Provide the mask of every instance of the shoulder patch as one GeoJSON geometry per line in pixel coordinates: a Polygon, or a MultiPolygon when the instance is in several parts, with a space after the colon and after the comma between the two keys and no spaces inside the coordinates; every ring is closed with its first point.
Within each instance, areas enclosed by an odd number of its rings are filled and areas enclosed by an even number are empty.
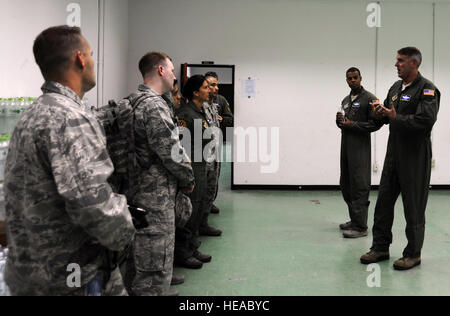
{"type": "Polygon", "coordinates": [[[434,98],[435,94],[435,90],[429,89],[425,89],[424,92],[424,96],[433,96],[434,98]]]}
{"type": "Polygon", "coordinates": [[[178,127],[181,129],[183,129],[187,127],[187,125],[186,121],[182,120],[178,120],[178,127]]]}
{"type": "Polygon", "coordinates": [[[373,100],[369,103],[374,106],[381,105],[381,101],[377,99],[375,100],[373,100]]]}

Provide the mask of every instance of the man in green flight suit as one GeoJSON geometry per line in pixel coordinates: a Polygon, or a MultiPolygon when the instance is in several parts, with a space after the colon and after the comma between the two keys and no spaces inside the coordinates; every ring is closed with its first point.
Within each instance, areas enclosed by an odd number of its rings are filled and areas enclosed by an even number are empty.
{"type": "Polygon", "coordinates": [[[398,51],[396,66],[399,76],[402,80],[396,82],[389,91],[387,98],[383,105],[373,106],[378,119],[390,125],[390,133],[387,151],[375,213],[373,233],[373,244],[370,252],[361,257],[361,263],[369,264],[389,259],[389,248],[392,241],[392,230],[395,203],[401,192],[406,220],[406,236],[408,240],[408,244],[403,253],[403,257],[394,263],[394,269],[399,270],[409,270],[421,264],[421,254],[424,241],[425,225],[425,214],[428,198],[432,164],[432,154],[431,133],[437,118],[440,102],[440,93],[433,83],[422,76],[419,71],[422,60],[422,53],[416,47],[407,47],[398,51]]]}
{"type": "Polygon", "coordinates": [[[342,101],[342,108],[345,112],[345,118],[342,112],[337,114],[337,125],[342,131],[341,156],[341,188],[344,199],[348,206],[350,217],[350,222],[340,225],[345,238],[358,238],[367,236],[367,231],[368,209],[370,204],[369,197],[371,186],[371,133],[380,129],[381,125],[376,123],[371,104],[379,104],[380,102],[376,96],[364,89],[361,85],[362,78],[359,69],[352,67],[346,73],[347,82],[352,92],[342,101]]]}

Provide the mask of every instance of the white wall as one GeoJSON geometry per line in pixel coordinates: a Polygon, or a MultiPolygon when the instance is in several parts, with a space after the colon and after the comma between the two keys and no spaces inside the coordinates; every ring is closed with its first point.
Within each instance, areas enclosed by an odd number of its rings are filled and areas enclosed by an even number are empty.
{"type": "MultiPolygon", "coordinates": [[[[334,123],[335,113],[342,99],[349,91],[345,81],[345,70],[352,66],[360,67],[363,75],[363,85],[383,101],[390,86],[398,79],[394,67],[396,52],[401,47],[413,45],[419,47],[424,54],[423,75],[432,80],[435,74],[436,83],[443,93],[442,108],[434,135],[437,166],[433,172],[433,184],[450,184],[450,175],[445,168],[445,162],[450,156],[448,143],[450,120],[445,111],[449,48],[445,37],[450,29],[448,23],[448,1],[437,1],[437,18],[436,75],[433,69],[433,1],[420,0],[382,1],[382,27],[376,30],[367,26],[367,5],[374,1],[251,0],[209,0],[167,1],[129,0],[130,26],[129,89],[134,89],[141,80],[137,70],[138,59],[147,51],[158,50],[166,52],[175,60],[177,72],[183,62],[198,63],[204,60],[213,60],[219,64],[236,64],[236,127],[280,127],[280,170],[274,174],[260,174],[261,163],[235,163],[235,184],[268,185],[337,185],[339,181],[339,163],[340,135],[334,123]],[[242,97],[242,81],[249,77],[257,79],[257,98],[250,100],[242,97]]],[[[380,167],[379,172],[373,174],[373,184],[379,183],[386,150],[388,126],[374,136],[374,160],[380,167]]]]}
{"type": "Polygon", "coordinates": [[[127,96],[128,92],[127,86],[128,78],[128,54],[129,50],[128,43],[128,0],[107,0],[105,4],[106,13],[105,16],[105,36],[104,59],[104,79],[103,104],[107,104],[108,100],[114,99],[117,100],[127,96]]]}
{"type": "MultiPolygon", "coordinates": [[[[408,46],[414,46],[419,48],[423,55],[423,63],[420,69],[422,75],[433,81],[433,5],[430,3],[417,3],[405,4],[405,2],[382,2],[382,26],[379,30],[378,61],[378,71],[377,89],[376,93],[379,98],[384,101],[390,88],[394,82],[399,80],[395,66],[396,60],[396,53],[400,48],[408,46]],[[417,21],[414,23],[404,23],[412,20],[417,21]]],[[[373,184],[379,184],[386,151],[390,127],[386,126],[376,134],[376,147],[374,151],[376,154],[376,161],[380,167],[379,172],[373,175],[373,184]]]]}
{"type": "MultiPolygon", "coordinates": [[[[32,50],[33,43],[37,35],[47,27],[66,24],[68,13],[66,9],[69,3],[75,2],[81,5],[81,26],[83,34],[87,39],[94,51],[94,59],[98,62],[99,22],[98,1],[86,0],[16,0],[12,1],[1,0],[0,7],[2,14],[0,21],[0,38],[2,42],[0,52],[0,97],[18,97],[27,96],[36,97],[41,95],[41,87],[44,81],[38,67],[35,62],[32,50]]],[[[128,34],[128,0],[105,0],[106,11],[105,18],[104,86],[103,105],[110,99],[123,97],[127,92],[128,34]]],[[[86,95],[91,105],[97,105],[97,87],[86,95]]],[[[96,63],[96,74],[97,70],[98,63],[96,63]]]]}
{"type": "MultiPolygon", "coordinates": [[[[66,9],[68,4],[75,1],[63,0],[16,0],[12,1],[1,0],[0,10],[2,14],[0,20],[0,38],[2,42],[0,52],[0,97],[36,97],[42,94],[40,88],[44,81],[38,67],[35,62],[32,50],[34,40],[40,32],[51,26],[66,24],[67,13],[66,9]]],[[[95,53],[95,59],[98,51],[97,47],[98,41],[98,6],[97,1],[87,0],[78,0],[82,10],[81,21],[83,34],[87,39],[95,53]]],[[[96,91],[94,90],[86,96],[91,100],[96,100],[96,91]]]]}
{"type": "Polygon", "coordinates": [[[433,149],[436,165],[433,171],[433,178],[432,183],[439,184],[449,184],[450,172],[450,125],[449,121],[450,115],[450,59],[450,43],[448,39],[450,30],[450,4],[436,4],[436,26],[435,81],[442,94],[441,105],[438,121],[433,134],[433,149]]]}

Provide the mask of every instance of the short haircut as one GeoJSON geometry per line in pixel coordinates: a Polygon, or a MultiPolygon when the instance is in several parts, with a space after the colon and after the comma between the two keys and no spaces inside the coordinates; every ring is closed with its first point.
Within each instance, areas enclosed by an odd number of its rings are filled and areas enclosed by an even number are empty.
{"type": "Polygon", "coordinates": [[[209,72],[205,74],[205,78],[207,78],[212,77],[217,79],[218,80],[219,78],[216,72],[211,72],[213,71],[209,72]]]}
{"type": "Polygon", "coordinates": [[[167,54],[159,52],[150,52],[141,58],[141,59],[139,63],[139,69],[144,79],[149,74],[156,70],[159,66],[164,65],[165,65],[165,61],[170,58],[167,54]]]}
{"type": "Polygon", "coordinates": [[[186,83],[183,88],[183,96],[189,100],[192,101],[194,92],[199,91],[202,86],[206,80],[206,77],[202,75],[195,75],[191,77],[190,77],[186,83]]]}
{"type": "Polygon", "coordinates": [[[418,61],[418,65],[419,67],[422,63],[422,54],[419,49],[418,49],[415,47],[407,47],[400,49],[398,52],[399,55],[403,55],[408,56],[411,60],[411,58],[416,60],[418,61]]]}
{"type": "Polygon", "coordinates": [[[69,68],[73,56],[76,51],[83,49],[83,44],[81,30],[79,27],[57,26],[45,30],[34,40],[33,51],[35,59],[46,81],[51,76],[55,76],[59,77],[63,75],[64,71],[69,68]]]}
{"type": "Polygon", "coordinates": [[[351,67],[351,68],[347,70],[346,75],[349,73],[354,72],[358,72],[358,73],[361,78],[361,73],[359,69],[355,67],[351,67]]]}

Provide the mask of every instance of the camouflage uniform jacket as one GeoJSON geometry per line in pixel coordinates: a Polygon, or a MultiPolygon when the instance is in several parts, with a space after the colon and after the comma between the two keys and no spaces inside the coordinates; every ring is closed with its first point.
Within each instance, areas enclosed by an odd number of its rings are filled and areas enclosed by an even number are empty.
{"type": "Polygon", "coordinates": [[[81,271],[81,286],[85,285],[94,277],[104,260],[105,247],[111,250],[119,251],[132,241],[135,232],[125,197],[113,193],[107,181],[114,169],[107,152],[105,134],[94,116],[85,110],[79,97],[69,88],[54,82],[46,82],[42,88],[44,93],[20,118],[12,136],[6,164],[5,185],[7,228],[10,250],[6,267],[5,278],[13,294],[28,295],[70,295],[78,290],[67,287],[67,277],[74,271],[67,272],[68,264],[79,264],[81,271]]]}
{"type": "Polygon", "coordinates": [[[180,142],[176,121],[173,111],[164,99],[148,86],[144,85],[140,85],[136,95],[149,95],[149,98],[144,100],[136,107],[135,114],[135,130],[136,152],[138,163],[141,169],[140,187],[134,201],[135,205],[151,210],[149,211],[160,209],[162,205],[174,204],[177,191],[177,187],[184,188],[191,188],[195,183],[193,171],[189,163],[185,151],[180,142]],[[180,162],[173,159],[172,154],[174,152],[186,158],[180,162]]]}

